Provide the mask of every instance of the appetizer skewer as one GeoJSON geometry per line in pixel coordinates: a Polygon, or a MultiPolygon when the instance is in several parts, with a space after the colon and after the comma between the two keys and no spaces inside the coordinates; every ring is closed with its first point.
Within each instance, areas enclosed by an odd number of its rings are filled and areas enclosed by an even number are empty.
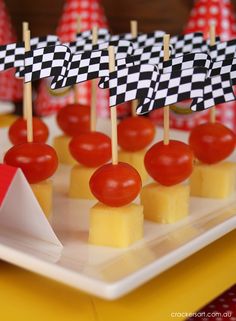
{"type": "MultiPolygon", "coordinates": [[[[126,247],[137,241],[143,237],[143,206],[131,203],[139,194],[141,187],[141,179],[139,174],[133,167],[126,163],[118,162],[117,137],[117,112],[116,107],[111,107],[111,114],[112,138],[112,163],[106,164],[97,169],[92,176],[90,180],[90,187],[92,192],[99,202],[92,207],[90,211],[89,242],[95,245],[102,245],[116,247],[126,247]]],[[[114,47],[109,47],[109,68],[111,73],[115,68],[114,47]]]]}
{"type": "MultiPolygon", "coordinates": [[[[137,116],[136,111],[138,104],[138,100],[133,100],[131,107],[132,116],[125,119],[121,121],[118,125],[118,143],[120,147],[119,154],[119,161],[128,163],[134,167],[139,173],[141,177],[143,183],[147,180],[148,174],[145,168],[144,163],[144,159],[146,151],[147,146],[153,141],[155,134],[155,127],[152,121],[148,117],[137,116]]],[[[131,23],[131,33],[133,38],[138,37],[138,28],[137,21],[133,20],[131,23]]]]}
{"type": "MultiPolygon", "coordinates": [[[[149,174],[156,182],[144,186],[141,192],[141,203],[144,207],[144,217],[149,220],[160,223],[173,223],[180,219],[184,218],[188,215],[189,199],[190,190],[188,185],[179,184],[184,181],[191,175],[193,168],[193,154],[189,145],[179,141],[169,139],[169,106],[164,107],[164,136],[163,140],[153,145],[146,153],[144,161],[146,169],[149,174]]],[[[169,35],[164,35],[164,59],[169,60],[169,35]]]]}
{"type": "MultiPolygon", "coordinates": [[[[92,80],[91,102],[90,125],[90,130],[86,133],[74,135],[69,144],[69,149],[72,156],[79,164],[74,165],[71,170],[70,181],[69,193],[69,197],[73,198],[82,199],[94,199],[94,196],[91,192],[89,186],[89,181],[92,175],[98,167],[106,163],[110,160],[111,156],[111,142],[110,138],[106,135],[100,132],[96,132],[96,88],[97,84],[96,80],[92,80]]],[[[97,44],[98,31],[97,26],[94,26],[92,30],[92,40],[93,44],[97,44]]]]}
{"type": "MultiPolygon", "coordinates": [[[[23,117],[21,117],[17,118],[14,122],[9,128],[8,135],[10,140],[13,145],[15,145],[28,142],[27,141],[27,98],[26,93],[27,89],[25,88],[32,86],[30,82],[29,84],[24,84],[23,89],[23,117]]],[[[47,140],[49,135],[49,131],[47,126],[41,119],[37,117],[33,117],[32,119],[33,125],[33,140],[34,142],[45,143],[47,140]]],[[[23,41],[25,41],[26,33],[29,28],[29,26],[27,22],[23,22],[23,41]]],[[[30,90],[32,91],[32,87],[30,90]]]]}
{"type": "MultiPolygon", "coordinates": [[[[227,157],[231,155],[235,148],[236,140],[236,136],[232,130],[220,123],[216,122],[216,108],[212,107],[210,111],[210,122],[205,123],[197,126],[191,131],[189,138],[189,142],[194,152],[195,157],[198,161],[195,166],[190,181],[191,191],[191,195],[194,196],[214,198],[225,198],[230,196],[235,189],[236,179],[236,164],[228,161],[224,161],[227,157]]],[[[215,45],[215,24],[210,24],[210,44],[215,45]]]]}
{"type": "MultiPolygon", "coordinates": [[[[56,153],[52,147],[43,143],[33,142],[32,103],[32,92],[30,83],[26,83],[24,94],[26,96],[27,134],[27,142],[14,146],[7,151],[4,157],[4,162],[9,165],[21,168],[33,191],[43,211],[47,217],[51,214],[52,208],[52,181],[47,179],[52,176],[56,170],[58,165],[58,161],[56,153]]],[[[25,50],[30,51],[30,31],[27,29],[25,39],[25,50]]]]}

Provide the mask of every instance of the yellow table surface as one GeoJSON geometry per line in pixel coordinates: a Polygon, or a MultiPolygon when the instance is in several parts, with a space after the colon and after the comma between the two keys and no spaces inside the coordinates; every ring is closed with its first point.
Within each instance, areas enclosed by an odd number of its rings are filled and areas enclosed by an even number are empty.
{"type": "Polygon", "coordinates": [[[191,312],[196,311],[235,283],[236,279],[236,231],[233,231],[197,253],[149,282],[130,294],[116,301],[106,301],[78,291],[8,264],[0,261],[0,321],[7,321],[90,321],[150,321],[183,320],[184,318],[171,318],[171,312],[191,312]]]}

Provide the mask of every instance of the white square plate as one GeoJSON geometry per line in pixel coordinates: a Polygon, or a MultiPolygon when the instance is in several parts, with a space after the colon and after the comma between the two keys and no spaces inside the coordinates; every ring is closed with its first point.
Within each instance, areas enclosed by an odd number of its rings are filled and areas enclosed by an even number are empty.
{"type": "MultiPolygon", "coordinates": [[[[190,205],[190,213],[189,217],[175,224],[161,225],[145,221],[144,228],[144,239],[135,244],[127,249],[117,249],[88,245],[87,241],[88,235],[88,211],[95,201],[69,200],[67,194],[70,168],[66,166],[61,166],[54,178],[55,191],[54,204],[54,213],[51,222],[55,232],[64,246],[62,253],[53,245],[23,235],[0,229],[0,258],[16,265],[92,294],[110,300],[123,296],[159,274],[232,230],[236,227],[236,192],[229,200],[218,200],[191,198],[190,205]]],[[[187,141],[187,134],[177,131],[171,131],[171,138],[187,141]]],[[[100,121],[97,127],[109,133],[109,121],[100,121]]],[[[54,135],[58,134],[53,118],[49,118],[48,122],[54,135]]],[[[162,131],[158,129],[157,140],[161,139],[162,131]]],[[[2,153],[8,146],[1,146],[2,153]]],[[[2,131],[2,137],[6,136],[6,132],[2,131]]],[[[236,154],[231,158],[236,160],[236,154]]]]}

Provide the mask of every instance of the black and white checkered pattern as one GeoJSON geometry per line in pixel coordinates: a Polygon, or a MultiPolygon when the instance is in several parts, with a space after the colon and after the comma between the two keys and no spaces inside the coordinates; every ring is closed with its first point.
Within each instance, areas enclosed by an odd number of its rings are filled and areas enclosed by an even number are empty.
{"type": "Polygon", "coordinates": [[[31,50],[35,50],[37,49],[46,47],[51,46],[59,45],[60,43],[59,38],[57,36],[53,35],[46,35],[48,36],[36,37],[31,39],[30,42],[31,50]]]}
{"type": "Polygon", "coordinates": [[[203,93],[203,89],[206,76],[207,70],[206,68],[189,68],[191,69],[177,70],[170,73],[160,74],[158,80],[157,78],[156,85],[154,91],[154,97],[148,102],[144,101],[144,104],[139,104],[137,110],[137,114],[141,115],[151,111],[155,109],[167,106],[188,99],[198,97],[202,97],[203,93]]]}
{"type": "Polygon", "coordinates": [[[48,77],[55,76],[56,79],[60,80],[64,77],[68,67],[68,65],[71,59],[71,53],[68,47],[61,45],[51,46],[30,51],[25,53],[25,64],[24,68],[20,71],[19,76],[25,78],[25,82],[31,82],[40,79],[48,77]]]}
{"type": "Polygon", "coordinates": [[[156,31],[149,33],[141,33],[135,38],[133,38],[131,33],[122,34],[118,35],[113,35],[110,37],[110,41],[125,39],[126,40],[132,41],[133,45],[134,45],[134,49],[137,49],[143,47],[159,45],[163,42],[163,37],[165,33],[164,31],[156,30],[156,31]]]}
{"type": "Polygon", "coordinates": [[[130,101],[136,99],[147,99],[153,97],[154,92],[153,91],[159,74],[157,68],[153,65],[137,65],[124,69],[120,69],[111,73],[110,74],[109,84],[110,98],[110,106],[115,106],[127,101],[130,101]]]}
{"type": "Polygon", "coordinates": [[[231,101],[236,100],[236,98],[234,94],[231,80],[229,75],[226,74],[222,75],[218,75],[209,79],[208,77],[204,85],[204,90],[203,95],[201,98],[197,98],[192,101],[191,108],[192,111],[201,111],[209,108],[219,104],[231,101]]]}
{"type": "Polygon", "coordinates": [[[188,54],[184,54],[180,56],[176,57],[173,58],[159,64],[158,67],[159,68],[161,73],[170,73],[174,70],[178,70],[189,69],[199,67],[207,68],[207,69],[211,68],[212,61],[211,60],[209,55],[205,53],[190,53],[188,54]]]}
{"type": "MultiPolygon", "coordinates": [[[[52,83],[50,88],[55,89],[70,86],[74,84],[102,77],[109,77],[109,58],[107,50],[97,50],[95,51],[87,51],[77,54],[73,55],[68,67],[65,77],[61,81],[52,83]]],[[[129,41],[121,40],[116,42],[117,46],[114,46],[117,66],[125,66],[125,62],[124,58],[132,51],[132,45],[129,41]]]]}
{"type": "Polygon", "coordinates": [[[221,61],[231,59],[235,57],[236,57],[236,39],[231,40],[226,42],[218,43],[217,44],[213,46],[209,46],[209,55],[210,55],[212,60],[217,61],[221,61]]]}
{"type": "MultiPolygon", "coordinates": [[[[84,42],[88,43],[92,43],[92,30],[87,30],[77,34],[76,37],[76,42],[78,43],[82,43],[84,42]]],[[[102,28],[98,28],[97,39],[98,37],[98,43],[100,42],[104,42],[109,41],[110,37],[110,33],[109,33],[108,29],[102,28]]],[[[118,38],[117,40],[119,40],[118,38]]]]}
{"type": "Polygon", "coordinates": [[[24,43],[23,42],[21,43],[14,43],[2,46],[0,46],[0,71],[2,71],[15,67],[20,67],[24,66],[24,55],[25,51],[24,47],[24,43]]]}

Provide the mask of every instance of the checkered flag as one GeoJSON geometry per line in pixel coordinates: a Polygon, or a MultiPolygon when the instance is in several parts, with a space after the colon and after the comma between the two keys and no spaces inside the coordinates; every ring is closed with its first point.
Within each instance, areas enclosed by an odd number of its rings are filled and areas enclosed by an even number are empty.
{"type": "Polygon", "coordinates": [[[111,73],[110,74],[109,84],[110,98],[110,106],[115,106],[127,101],[130,101],[136,99],[145,99],[147,100],[152,98],[154,93],[154,88],[159,74],[156,66],[152,65],[140,65],[136,66],[132,66],[128,68],[124,69],[120,69],[111,73]]]}
{"type": "MultiPolygon", "coordinates": [[[[76,42],[78,43],[82,43],[84,42],[88,43],[92,43],[92,30],[87,30],[77,34],[76,37],[76,42]]],[[[98,43],[103,42],[109,41],[110,37],[110,35],[108,29],[102,28],[98,28],[98,32],[97,35],[98,39],[98,43]]],[[[118,39],[117,39],[115,40],[120,40],[118,39]]]]}
{"type": "Polygon", "coordinates": [[[58,45],[56,46],[51,46],[30,51],[25,53],[25,65],[23,69],[19,73],[19,77],[24,77],[26,82],[31,82],[40,79],[54,76],[56,79],[60,80],[65,74],[72,56],[69,48],[63,45],[58,45]]]}
{"type": "Polygon", "coordinates": [[[235,57],[236,57],[236,39],[232,39],[234,40],[229,40],[231,41],[217,43],[217,44],[213,46],[209,46],[209,55],[210,55],[212,60],[217,61],[221,61],[231,59],[235,57]]]}
{"type": "Polygon", "coordinates": [[[137,107],[137,114],[140,115],[147,113],[155,109],[167,106],[187,99],[191,99],[203,96],[203,89],[206,77],[207,69],[205,68],[188,68],[190,69],[179,70],[175,70],[170,73],[166,73],[160,74],[156,82],[156,85],[154,89],[154,97],[147,102],[145,101],[137,107]]]}
{"type": "MultiPolygon", "coordinates": [[[[65,77],[59,81],[53,82],[52,83],[50,88],[55,89],[74,85],[74,84],[102,77],[109,76],[109,58],[107,50],[97,50],[95,51],[87,51],[77,54],[73,55],[68,67],[65,77]]],[[[125,64],[124,58],[133,50],[131,45],[129,41],[121,40],[117,42],[117,46],[114,46],[116,58],[116,62],[117,66],[124,66],[125,64]]]]}
{"type": "Polygon", "coordinates": [[[166,32],[162,31],[156,30],[156,31],[149,33],[141,33],[135,38],[133,38],[131,33],[127,33],[118,35],[113,35],[110,37],[110,41],[118,40],[122,40],[122,39],[131,41],[133,44],[135,49],[141,48],[142,47],[153,46],[161,44],[163,41],[163,37],[165,33],[166,32]]]}
{"type": "Polygon", "coordinates": [[[110,37],[110,35],[107,29],[98,29],[98,38],[96,46],[92,44],[92,30],[88,30],[83,32],[84,33],[77,34],[76,39],[75,41],[64,43],[64,45],[68,46],[73,54],[85,51],[98,50],[102,50],[106,45],[106,49],[109,45],[110,37]],[[102,46],[101,47],[98,45],[102,44],[102,46]]]}
{"type": "Polygon", "coordinates": [[[23,42],[21,43],[14,43],[2,46],[0,46],[0,71],[2,71],[15,67],[20,67],[24,66],[24,55],[25,51],[24,47],[24,43],[23,42]]]}
{"type": "MultiPolygon", "coordinates": [[[[210,45],[209,40],[205,40],[203,34],[198,32],[196,33],[190,33],[188,34],[175,36],[170,38],[170,44],[172,47],[172,57],[174,57],[182,55],[186,53],[192,53],[199,52],[208,53],[210,49],[210,45]]],[[[216,37],[216,42],[220,41],[220,37],[216,37]]]]}
{"type": "Polygon", "coordinates": [[[211,68],[209,69],[208,76],[205,82],[204,88],[204,92],[202,98],[194,99],[191,105],[191,109],[194,111],[198,111],[207,109],[216,105],[219,104],[231,101],[236,99],[233,90],[232,86],[236,84],[236,58],[234,59],[230,59],[223,61],[217,61],[213,62],[211,68]]]}
{"type": "MultiPolygon", "coordinates": [[[[152,51],[155,48],[154,54],[152,57],[152,53],[148,49],[148,54],[146,55],[145,48],[150,48],[147,47],[135,50],[135,53],[139,52],[143,50],[143,54],[135,56],[135,54],[132,56],[127,56],[125,59],[118,61],[117,68],[125,68],[129,67],[133,65],[144,64],[151,64],[156,65],[160,73],[170,73],[174,70],[186,69],[200,67],[206,68],[210,68],[211,64],[211,60],[209,55],[204,53],[185,54],[181,56],[170,59],[167,61],[163,62],[163,47],[158,47],[152,47],[152,51]]],[[[103,89],[105,88],[109,88],[109,76],[102,78],[99,83],[99,87],[103,89]]]]}
{"type": "Polygon", "coordinates": [[[60,43],[59,38],[57,36],[53,35],[49,35],[45,36],[32,38],[30,41],[30,45],[32,51],[33,50],[40,48],[44,48],[45,47],[59,45],[60,43]]]}
{"type": "Polygon", "coordinates": [[[119,51],[122,52],[122,47],[124,52],[131,55],[133,52],[133,44],[130,42],[126,40],[116,40],[112,41],[108,41],[99,43],[94,45],[91,43],[85,43],[83,44],[75,42],[68,43],[63,44],[68,46],[73,54],[76,54],[81,53],[85,51],[90,51],[107,50],[109,46],[119,47],[119,51]]]}

